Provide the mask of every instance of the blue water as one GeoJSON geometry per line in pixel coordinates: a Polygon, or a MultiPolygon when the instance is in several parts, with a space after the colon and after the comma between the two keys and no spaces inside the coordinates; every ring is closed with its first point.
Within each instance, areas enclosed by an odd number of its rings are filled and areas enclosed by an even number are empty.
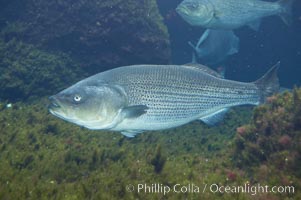
{"type": "MultiPolygon", "coordinates": [[[[257,32],[246,26],[235,30],[235,34],[240,38],[240,48],[239,53],[230,57],[223,63],[221,65],[227,68],[226,73],[226,77],[230,79],[244,81],[251,81],[255,80],[277,62],[281,61],[281,67],[279,73],[281,86],[290,88],[301,83],[301,17],[301,1],[295,1],[293,8],[293,24],[289,27],[277,16],[266,17],[262,21],[259,31],[257,32]]],[[[192,27],[181,18],[174,10],[181,0],[160,0],[158,1],[162,15],[165,17],[165,22],[168,27],[169,31],[172,48],[172,59],[174,63],[181,64],[186,63],[191,61],[191,47],[186,43],[189,41],[193,41],[196,43],[204,31],[205,29],[198,27],[192,27]]]]}

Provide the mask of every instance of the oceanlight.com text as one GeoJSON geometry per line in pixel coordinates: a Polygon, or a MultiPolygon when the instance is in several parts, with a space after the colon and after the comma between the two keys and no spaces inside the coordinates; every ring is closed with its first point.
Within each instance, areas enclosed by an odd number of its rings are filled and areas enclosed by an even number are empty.
{"type": "Polygon", "coordinates": [[[182,184],[166,185],[158,183],[149,184],[145,183],[140,183],[135,185],[129,183],[126,187],[127,192],[133,192],[149,194],[161,194],[166,195],[169,193],[203,193],[207,192],[215,194],[220,193],[225,194],[242,193],[246,193],[252,195],[267,193],[272,193],[277,194],[275,193],[286,194],[295,194],[295,186],[273,186],[257,184],[252,185],[248,183],[241,185],[223,185],[212,183],[214,184],[196,184],[192,183],[188,184],[182,184]]]}

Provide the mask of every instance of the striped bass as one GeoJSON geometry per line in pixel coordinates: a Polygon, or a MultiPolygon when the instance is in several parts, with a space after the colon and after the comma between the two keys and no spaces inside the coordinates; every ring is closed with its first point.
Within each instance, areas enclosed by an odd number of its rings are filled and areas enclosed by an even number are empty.
{"type": "Polygon", "coordinates": [[[87,78],[77,83],[55,95],[50,97],[51,103],[49,109],[52,114],[62,119],[90,129],[97,130],[102,129],[116,131],[120,131],[124,136],[133,137],[138,133],[149,130],[159,130],[171,128],[183,125],[192,121],[199,119],[208,124],[213,124],[219,116],[226,112],[230,107],[242,105],[246,104],[257,105],[264,102],[267,96],[272,94],[278,90],[279,86],[277,75],[278,64],[273,67],[261,78],[254,82],[247,83],[223,79],[206,67],[198,64],[184,65],[136,65],[120,67],[103,72],[87,78]]]}
{"type": "Polygon", "coordinates": [[[292,5],[295,0],[280,0],[276,2],[271,2],[259,0],[183,0],[176,9],[177,13],[187,22],[191,25],[196,26],[201,26],[205,28],[214,29],[235,29],[245,25],[249,25],[253,29],[258,30],[260,23],[261,18],[274,15],[279,15],[283,21],[287,24],[291,24],[292,18],[292,5]]]}

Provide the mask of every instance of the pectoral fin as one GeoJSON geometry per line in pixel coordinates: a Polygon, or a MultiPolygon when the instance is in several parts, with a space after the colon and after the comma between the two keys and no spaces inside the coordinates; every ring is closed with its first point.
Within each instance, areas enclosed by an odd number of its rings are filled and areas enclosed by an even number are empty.
{"type": "Polygon", "coordinates": [[[148,109],[149,108],[145,105],[136,105],[132,106],[129,106],[122,109],[122,113],[124,118],[136,118],[146,113],[148,109]]]}
{"type": "Polygon", "coordinates": [[[195,48],[200,48],[200,46],[208,37],[210,33],[210,29],[206,29],[205,31],[200,38],[195,48]]]}

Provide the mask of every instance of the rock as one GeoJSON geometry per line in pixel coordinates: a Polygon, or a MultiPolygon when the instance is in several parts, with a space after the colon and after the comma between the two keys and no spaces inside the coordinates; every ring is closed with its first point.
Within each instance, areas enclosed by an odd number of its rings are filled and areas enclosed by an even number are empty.
{"type": "Polygon", "coordinates": [[[28,100],[30,98],[37,98],[53,94],[61,90],[71,84],[88,75],[79,67],[79,65],[73,62],[67,55],[62,53],[58,54],[53,54],[40,50],[33,46],[14,39],[6,42],[0,39],[0,99],[3,100],[12,102],[28,100]]]}
{"type": "Polygon", "coordinates": [[[171,55],[167,29],[164,24],[158,10],[157,5],[155,0],[82,0],[75,1],[69,0],[56,1],[34,0],[25,0],[23,1],[10,1],[5,3],[1,3],[0,25],[4,29],[3,34],[6,40],[16,37],[21,40],[38,46],[49,51],[62,51],[69,54],[71,58],[80,63],[81,67],[90,74],[103,71],[109,68],[125,65],[146,63],[161,64],[169,63],[171,55]],[[16,9],[13,14],[8,15],[9,10],[16,9]]]}

